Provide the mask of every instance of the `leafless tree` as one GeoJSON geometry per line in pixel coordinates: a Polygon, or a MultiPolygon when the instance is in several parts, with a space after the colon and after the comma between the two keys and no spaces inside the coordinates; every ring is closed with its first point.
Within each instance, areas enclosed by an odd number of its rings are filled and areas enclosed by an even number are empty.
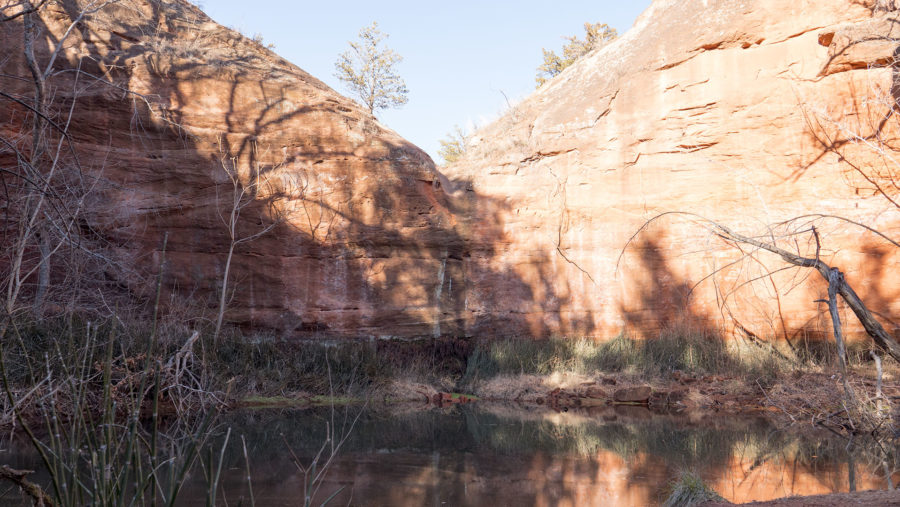
{"type": "MultiPolygon", "coordinates": [[[[766,233],[758,236],[749,236],[739,233],[720,223],[692,213],[682,212],[667,212],[658,215],[647,221],[629,240],[625,248],[642,232],[652,224],[667,216],[677,216],[686,218],[709,231],[724,242],[727,246],[737,249],[741,255],[737,262],[751,258],[758,252],[762,251],[774,254],[790,267],[811,269],[819,273],[827,285],[828,299],[824,301],[828,304],[834,337],[837,345],[839,365],[847,396],[853,398],[847,380],[845,342],[838,307],[838,294],[852,311],[866,332],[879,347],[900,363],[900,344],[880,323],[847,281],[840,269],[823,261],[820,255],[821,249],[821,238],[814,224],[805,230],[775,233],[775,228],[769,228],[766,233]],[[815,252],[813,257],[804,256],[800,251],[792,252],[780,245],[801,234],[808,234],[813,237],[815,244],[815,252]]],[[[863,224],[856,224],[863,228],[874,233],[894,246],[900,247],[897,242],[885,235],[863,224]]],[[[724,295],[720,300],[727,305],[728,296],[724,295]]],[[[711,272],[704,280],[717,274],[711,272]]],[[[769,270],[766,274],[770,276],[774,270],[769,270]]],[[[799,251],[799,243],[795,242],[796,247],[799,251]]]]}
{"type": "Polygon", "coordinates": [[[125,0],[86,0],[78,2],[73,15],[62,26],[48,25],[45,12],[57,0],[0,0],[0,22],[13,24],[12,33],[20,33],[21,43],[13,48],[22,58],[17,73],[6,73],[1,77],[12,86],[0,87],[0,106],[13,113],[5,116],[10,123],[0,126],[0,159],[13,162],[0,166],[0,205],[3,240],[0,249],[4,259],[0,276],[4,322],[0,323],[0,336],[4,336],[12,317],[26,308],[22,301],[29,298],[34,314],[40,318],[50,294],[55,294],[54,303],[64,302],[60,299],[65,294],[68,304],[81,305],[87,296],[82,286],[87,280],[100,278],[85,275],[88,269],[98,273],[111,268],[117,272],[133,273],[133,269],[118,262],[105,252],[101,235],[92,229],[90,214],[96,211],[96,196],[103,184],[102,167],[94,167],[89,174],[83,170],[76,144],[70,133],[83,91],[98,84],[116,89],[145,104],[152,115],[155,111],[147,97],[130,91],[114,82],[112,78],[95,76],[81,68],[82,54],[75,67],[61,63],[91,18],[110,6],[125,0]],[[48,38],[53,42],[46,48],[41,47],[48,38]]]}
{"type": "Polygon", "coordinates": [[[221,331],[228,300],[228,288],[232,263],[236,248],[243,244],[256,240],[271,231],[284,220],[284,216],[276,206],[277,197],[267,175],[276,168],[269,169],[264,175],[262,170],[257,145],[252,143],[249,167],[242,168],[237,157],[221,157],[221,165],[231,187],[229,196],[219,196],[217,187],[217,211],[220,219],[226,228],[229,242],[221,284],[214,336],[216,340],[221,331]],[[258,217],[263,225],[252,232],[243,233],[239,230],[242,215],[252,207],[261,205],[265,207],[264,216],[258,217]]]}
{"type": "Polygon", "coordinates": [[[18,135],[0,135],[0,154],[15,160],[15,165],[2,168],[7,229],[7,237],[13,236],[7,247],[9,261],[4,281],[6,323],[0,324],[0,336],[5,335],[9,320],[18,307],[18,301],[29,279],[36,279],[32,306],[39,316],[49,288],[52,258],[64,247],[76,243],[73,232],[85,205],[84,196],[88,190],[69,131],[70,124],[78,97],[78,69],[68,104],[51,107],[55,90],[48,84],[55,71],[55,64],[77,24],[116,0],[89,2],[70,23],[56,43],[55,49],[41,61],[34,47],[44,31],[40,21],[41,10],[52,2],[45,0],[21,0],[0,5],[0,22],[22,22],[22,51],[29,76],[18,79],[30,82],[31,94],[24,95],[0,89],[0,99],[25,111],[30,118],[30,127],[12,128],[18,135]],[[16,231],[10,235],[9,225],[14,225],[16,231]]]}

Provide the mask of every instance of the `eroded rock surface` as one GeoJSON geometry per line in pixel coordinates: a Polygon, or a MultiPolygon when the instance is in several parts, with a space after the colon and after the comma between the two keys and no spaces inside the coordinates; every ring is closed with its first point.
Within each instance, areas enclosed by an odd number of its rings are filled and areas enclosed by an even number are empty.
{"type": "MultiPolygon", "coordinates": [[[[810,226],[815,224],[822,240],[819,255],[846,272],[849,281],[891,330],[900,312],[900,285],[895,275],[900,249],[857,225],[825,215],[839,216],[877,229],[895,240],[900,236],[900,210],[897,206],[896,118],[888,113],[896,97],[897,12],[876,8],[874,2],[834,0],[657,0],[618,41],[585,57],[489,125],[473,134],[466,159],[444,170],[455,199],[469,206],[471,216],[459,226],[470,240],[471,261],[466,265],[471,333],[500,329],[529,336],[568,335],[612,336],[624,329],[651,337],[670,327],[687,326],[703,332],[791,338],[829,334],[824,284],[816,274],[787,270],[781,260],[748,247],[739,252],[708,231],[699,217],[716,220],[746,234],[777,239],[780,246],[811,257],[817,252],[810,226]],[[688,214],[663,216],[642,230],[647,221],[669,211],[688,214]]],[[[844,317],[852,332],[859,331],[849,311],[844,317]]]]}
{"type": "MultiPolygon", "coordinates": [[[[54,118],[67,120],[72,101],[71,137],[93,192],[81,226],[109,256],[106,277],[139,294],[150,296],[164,235],[168,234],[163,301],[190,316],[177,300],[214,309],[221,287],[230,240],[226,224],[235,192],[227,171],[235,169],[253,203],[242,211],[236,236],[249,237],[274,224],[271,232],[238,246],[231,267],[228,320],[288,337],[615,335],[625,328],[651,337],[664,328],[686,325],[704,332],[795,337],[829,332],[822,299],[826,288],[814,275],[780,270],[784,264],[766,255],[727,248],[690,216],[666,216],[631,238],[650,218],[675,210],[715,219],[745,234],[779,235],[779,245],[811,256],[816,250],[809,226],[815,221],[822,241],[820,255],[844,271],[868,304],[888,321],[900,313],[900,287],[895,276],[899,248],[849,222],[818,215],[837,215],[899,238],[895,117],[887,114],[895,95],[896,13],[863,0],[656,0],[622,39],[582,60],[474,136],[466,159],[439,176],[426,154],[379,124],[360,107],[255,42],[214,23],[193,6],[178,0],[123,0],[75,23],[49,79],[54,118]]],[[[37,55],[44,63],[85,3],[67,0],[41,11],[37,55]]],[[[19,49],[0,57],[0,89],[17,97],[29,98],[28,72],[19,49]]],[[[0,131],[27,146],[28,108],[5,99],[0,108],[0,131]]],[[[2,48],[21,48],[22,23],[0,23],[2,48]]],[[[13,164],[9,151],[0,162],[13,164]]]]}
{"type": "MultiPolygon", "coordinates": [[[[230,239],[227,226],[235,192],[246,192],[236,238],[249,237],[275,224],[271,232],[237,246],[229,279],[227,319],[257,330],[271,329],[287,337],[427,336],[458,333],[456,311],[465,286],[461,268],[464,246],[453,228],[454,216],[444,205],[429,156],[380,124],[359,106],[259,44],[218,25],[189,3],[178,0],[122,0],[80,20],[66,40],[51,80],[53,117],[66,119],[73,100],[71,132],[84,170],[97,181],[86,226],[102,239],[123,269],[109,267],[109,274],[135,292],[151,295],[164,237],[168,233],[163,302],[189,301],[212,310],[220,293],[230,239]],[[240,185],[234,187],[227,173],[236,169],[240,185]]],[[[0,59],[0,89],[21,97],[32,96],[22,50],[22,20],[0,23],[0,47],[13,48],[0,59]]],[[[67,1],[48,5],[35,20],[41,30],[35,51],[42,66],[86,2],[67,1]]],[[[27,109],[6,99],[0,106],[0,124],[11,139],[28,133],[27,109]]],[[[196,308],[175,308],[187,317],[197,318],[196,308]]]]}

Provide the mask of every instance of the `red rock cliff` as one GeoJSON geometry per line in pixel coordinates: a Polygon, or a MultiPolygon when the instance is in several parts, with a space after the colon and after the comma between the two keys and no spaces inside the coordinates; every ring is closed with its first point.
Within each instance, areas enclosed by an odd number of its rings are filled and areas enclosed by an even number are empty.
{"type": "MultiPolygon", "coordinates": [[[[294,337],[432,336],[441,334],[611,336],[626,328],[652,337],[660,328],[683,324],[712,330],[792,337],[829,331],[819,302],[826,288],[814,275],[782,270],[778,260],[751,250],[742,255],[682,216],[658,220],[619,254],[645,221],[666,211],[684,211],[715,219],[746,234],[780,234],[779,244],[810,255],[812,217],[781,224],[809,214],[839,215],[899,238],[895,155],[896,119],[887,112],[895,102],[894,15],[860,1],[828,0],[658,0],[619,41],[586,57],[475,135],[467,158],[439,177],[427,156],[316,79],[252,41],[219,26],[189,4],[176,0],[123,0],[74,24],[49,81],[55,119],[67,119],[78,157],[94,191],[81,225],[114,261],[105,275],[138,293],[150,295],[163,237],[168,232],[166,293],[181,294],[214,308],[230,243],[226,224],[234,191],[226,169],[237,169],[240,186],[254,196],[239,222],[238,237],[247,237],[274,225],[271,232],[237,247],[229,283],[234,290],[227,316],[233,322],[294,337]]],[[[888,320],[900,313],[896,272],[899,249],[843,220],[817,217],[825,258],[843,269],[866,301],[888,320]]],[[[45,63],[84,4],[68,0],[41,10],[36,55],[45,63]]],[[[28,72],[19,49],[0,57],[0,90],[19,98],[29,98],[28,72]]],[[[6,98],[0,108],[0,131],[27,149],[27,109],[6,98]]],[[[0,24],[2,48],[21,47],[21,19],[0,24]]],[[[13,160],[8,150],[0,153],[4,167],[13,160]]]]}
{"type": "Polygon", "coordinates": [[[900,314],[899,248],[854,224],[820,215],[837,215],[876,228],[895,240],[900,239],[900,209],[897,205],[900,158],[895,152],[898,119],[889,112],[896,103],[898,13],[875,8],[875,2],[836,0],[656,0],[623,38],[587,56],[473,136],[466,159],[446,169],[447,178],[467,181],[454,187],[457,202],[468,202],[473,217],[459,227],[471,240],[472,259],[467,265],[469,325],[474,332],[502,329],[526,335],[614,335],[625,328],[652,337],[662,328],[680,325],[725,332],[794,338],[830,332],[826,305],[814,301],[825,297],[826,286],[816,273],[787,270],[779,258],[746,247],[742,252],[725,244],[690,216],[669,216],[659,220],[625,246],[646,221],[662,213],[679,210],[716,220],[745,234],[777,239],[778,245],[811,257],[816,252],[810,226],[816,224],[822,238],[822,257],[844,270],[865,301],[881,314],[890,330],[900,314]]]}
{"type": "MultiPolygon", "coordinates": [[[[227,225],[235,190],[225,170],[237,170],[241,189],[254,196],[238,222],[237,237],[249,237],[275,224],[271,232],[237,247],[229,280],[228,320],[258,329],[272,329],[288,337],[427,336],[459,332],[454,302],[461,297],[463,244],[453,229],[454,216],[444,207],[430,157],[383,126],[359,106],[255,42],[218,25],[193,6],[180,0],[122,0],[76,22],[86,2],[67,1],[47,5],[35,19],[41,30],[35,53],[44,66],[70,24],[74,32],[64,40],[56,71],[48,81],[54,118],[65,120],[72,105],[71,131],[83,170],[97,180],[85,226],[101,236],[123,268],[112,274],[137,293],[153,294],[151,276],[158,265],[164,234],[168,233],[164,294],[178,293],[213,308],[220,290],[230,241],[227,225]]],[[[22,20],[0,23],[0,47],[14,49],[0,59],[0,89],[19,97],[32,96],[22,50],[22,20]]],[[[7,99],[0,106],[0,124],[9,138],[28,133],[27,109],[7,99]]]]}

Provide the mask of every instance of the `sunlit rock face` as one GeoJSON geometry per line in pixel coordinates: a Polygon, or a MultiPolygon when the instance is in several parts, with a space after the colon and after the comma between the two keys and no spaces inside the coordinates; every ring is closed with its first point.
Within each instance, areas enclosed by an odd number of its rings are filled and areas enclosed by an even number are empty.
{"type": "MultiPolygon", "coordinates": [[[[715,219],[746,234],[765,234],[782,221],[809,214],[838,215],[900,238],[896,198],[895,118],[885,113],[893,102],[893,13],[879,11],[862,0],[656,1],[621,40],[585,58],[476,134],[466,159],[439,176],[427,155],[378,123],[365,110],[259,44],[220,26],[181,0],[123,0],[74,24],[48,82],[54,119],[70,125],[72,145],[92,191],[80,227],[103,252],[109,282],[141,296],[152,296],[166,238],[162,301],[187,317],[210,314],[221,293],[231,239],[227,225],[236,193],[244,192],[235,238],[261,237],[236,245],[228,279],[226,318],[247,328],[295,338],[588,335],[608,338],[625,329],[650,337],[665,327],[686,325],[704,331],[796,338],[829,332],[823,309],[824,285],[812,274],[781,270],[781,261],[753,250],[735,251],[684,215],[661,218],[628,242],[648,219],[673,210],[715,219]],[[235,187],[227,172],[236,169],[239,177],[235,187]]],[[[842,268],[868,304],[888,319],[899,314],[898,248],[854,225],[830,217],[817,221],[822,257],[842,268]]],[[[22,18],[0,25],[0,73],[0,90],[19,97],[32,96],[22,52],[22,18]]],[[[85,3],[72,0],[50,5],[41,12],[36,53],[42,66],[85,3]]],[[[772,230],[784,248],[815,255],[809,217],[772,230]]],[[[0,101],[0,131],[27,146],[28,111],[19,103],[0,101]]],[[[15,164],[9,152],[1,153],[3,167],[15,164]]]]}
{"type": "MultiPolygon", "coordinates": [[[[900,209],[897,205],[900,158],[894,151],[898,119],[886,113],[895,103],[897,12],[882,12],[872,2],[836,0],[657,0],[618,41],[587,56],[472,136],[466,158],[443,170],[447,191],[468,213],[457,227],[467,239],[471,256],[466,263],[468,331],[474,335],[502,331],[530,336],[571,335],[613,336],[624,329],[650,338],[665,328],[680,327],[725,334],[796,339],[830,334],[824,298],[827,287],[816,273],[784,269],[781,259],[746,246],[739,251],[708,231],[700,217],[720,222],[743,234],[776,240],[780,247],[814,258],[817,251],[812,225],[818,230],[821,257],[839,268],[891,331],[900,313],[900,285],[896,276],[900,249],[860,226],[827,215],[839,216],[877,229],[894,240],[900,238],[900,209]]],[[[849,310],[843,317],[851,332],[861,331],[849,310]]]]}
{"type": "MultiPolygon", "coordinates": [[[[236,192],[244,192],[235,239],[251,237],[272,227],[269,232],[236,247],[229,278],[226,319],[256,330],[270,330],[287,337],[429,336],[461,333],[453,310],[463,298],[462,241],[454,231],[454,217],[445,206],[430,157],[377,122],[367,111],[259,44],[216,24],[191,4],[178,0],[123,0],[75,23],[55,67],[62,71],[49,80],[54,118],[67,120],[72,101],[71,134],[83,171],[97,181],[84,219],[119,264],[110,264],[108,273],[131,291],[151,296],[166,234],[163,302],[191,319],[216,307],[231,241],[228,226],[236,192]],[[237,168],[239,185],[233,186],[227,171],[237,168]],[[195,308],[172,307],[172,301],[191,301],[195,308]]],[[[29,75],[22,54],[22,20],[0,24],[0,48],[14,48],[0,57],[0,89],[30,98],[29,75]]],[[[80,13],[85,2],[70,1],[50,4],[39,16],[38,61],[45,65],[57,42],[80,13]]],[[[0,121],[5,133],[28,133],[25,108],[7,100],[0,105],[0,121]]]]}

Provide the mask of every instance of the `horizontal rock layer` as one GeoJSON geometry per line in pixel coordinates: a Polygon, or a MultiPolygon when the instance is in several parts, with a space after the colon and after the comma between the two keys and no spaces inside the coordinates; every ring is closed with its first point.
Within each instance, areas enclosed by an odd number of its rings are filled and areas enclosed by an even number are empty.
{"type": "MultiPolygon", "coordinates": [[[[255,330],[269,330],[286,337],[358,337],[615,335],[623,330],[654,337],[660,330],[684,325],[702,332],[784,337],[819,336],[828,333],[823,282],[758,251],[731,249],[698,222],[697,215],[717,220],[743,233],[778,238],[779,245],[810,256],[816,251],[809,225],[819,228],[822,257],[843,269],[860,294],[889,324],[899,312],[898,247],[837,215],[899,238],[895,156],[896,120],[886,113],[895,102],[895,14],[860,1],[813,0],[657,0],[620,40],[582,59],[472,138],[466,159],[439,175],[426,154],[379,124],[360,107],[255,42],[219,26],[189,4],[176,0],[124,0],[75,22],[84,3],[69,1],[48,6],[39,15],[38,61],[44,66],[71,24],[48,84],[53,119],[69,121],[70,138],[92,189],[81,227],[109,260],[104,276],[140,295],[150,297],[165,235],[164,295],[170,309],[192,314],[173,301],[193,300],[206,315],[220,296],[231,238],[227,224],[236,194],[243,204],[235,238],[261,237],[237,244],[230,270],[227,319],[255,330]],[[694,214],[666,216],[641,229],[648,220],[672,210],[694,214]]],[[[32,92],[21,49],[0,58],[0,90],[26,101],[32,92]]],[[[6,98],[0,108],[0,132],[27,153],[28,107],[6,98]]],[[[0,24],[2,47],[21,48],[22,18],[0,24]]],[[[14,166],[12,152],[2,151],[0,164],[14,166]]]]}
{"type": "MultiPolygon", "coordinates": [[[[448,191],[471,213],[459,228],[470,241],[471,258],[467,265],[469,328],[473,334],[504,332],[533,336],[566,335],[610,336],[625,330],[647,336],[678,326],[703,332],[790,338],[831,333],[825,304],[826,286],[817,274],[786,267],[780,259],[747,246],[738,250],[710,232],[700,217],[715,220],[744,234],[776,239],[779,246],[807,256],[815,256],[814,223],[821,237],[820,257],[845,271],[851,284],[894,332],[900,316],[900,284],[896,274],[900,250],[881,237],[834,215],[877,229],[894,240],[900,238],[896,146],[897,119],[888,113],[896,101],[897,12],[885,12],[865,3],[836,0],[708,0],[656,0],[623,37],[585,57],[470,138],[466,158],[444,169],[448,191]]],[[[860,330],[849,312],[844,313],[852,334],[860,330]]]]}
{"type": "MultiPolygon", "coordinates": [[[[435,182],[434,164],[425,153],[378,123],[367,111],[255,42],[214,23],[194,6],[179,0],[122,0],[76,22],[86,2],[50,3],[35,19],[41,31],[35,49],[39,65],[44,66],[70,24],[74,31],[64,40],[56,71],[48,81],[53,118],[66,119],[73,104],[70,132],[83,170],[96,180],[86,221],[122,269],[109,268],[108,273],[136,293],[151,296],[166,234],[163,302],[191,300],[198,308],[169,307],[191,317],[209,314],[219,300],[231,238],[228,225],[234,202],[242,205],[234,239],[249,238],[272,227],[258,238],[237,244],[229,278],[226,319],[256,330],[271,330],[288,337],[429,336],[459,332],[451,315],[442,323],[440,306],[465,286],[461,266],[464,247],[435,182]]],[[[0,60],[0,89],[27,100],[33,93],[23,55],[22,17],[0,25],[0,40],[3,48],[17,48],[0,60]]],[[[0,122],[9,138],[28,136],[27,108],[5,99],[0,107],[0,122]]],[[[3,161],[14,163],[8,150],[3,161]]]]}

